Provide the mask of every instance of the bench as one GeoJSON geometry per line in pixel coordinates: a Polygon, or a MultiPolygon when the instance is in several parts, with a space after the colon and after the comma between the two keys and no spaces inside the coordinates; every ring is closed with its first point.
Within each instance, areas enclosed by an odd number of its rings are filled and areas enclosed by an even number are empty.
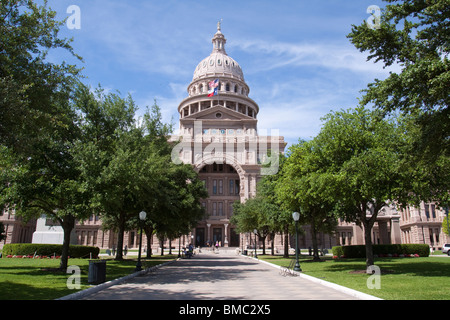
{"type": "Polygon", "coordinates": [[[280,269],[280,274],[285,277],[289,275],[292,276],[298,276],[298,273],[293,270],[296,262],[296,259],[292,259],[287,267],[281,266],[280,269]]]}

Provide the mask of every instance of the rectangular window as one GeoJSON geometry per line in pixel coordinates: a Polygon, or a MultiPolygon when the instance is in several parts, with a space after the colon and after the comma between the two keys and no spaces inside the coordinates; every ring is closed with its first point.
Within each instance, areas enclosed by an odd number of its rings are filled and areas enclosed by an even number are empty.
{"type": "Polygon", "coordinates": [[[217,202],[213,202],[213,210],[212,214],[213,216],[217,216],[217,202]]]}
{"type": "Polygon", "coordinates": [[[430,219],[429,210],[429,205],[428,204],[424,204],[425,210],[425,214],[428,220],[429,217],[430,219]]]}
{"type": "Polygon", "coordinates": [[[240,194],[240,189],[239,191],[240,187],[239,184],[239,180],[235,180],[235,194],[238,195],[240,194]]]}
{"type": "Polygon", "coordinates": [[[433,218],[436,218],[435,205],[436,204],[432,204],[430,205],[431,207],[431,213],[433,218]]]}
{"type": "Polygon", "coordinates": [[[218,202],[218,214],[219,216],[223,216],[223,202],[218,202]]]}
{"type": "Polygon", "coordinates": [[[223,194],[223,180],[218,180],[219,186],[218,192],[219,194],[223,194]]]}
{"type": "Polygon", "coordinates": [[[229,194],[232,195],[234,194],[234,180],[230,179],[232,180],[229,180],[229,194]]]}
{"type": "Polygon", "coordinates": [[[213,180],[213,194],[217,194],[217,180],[213,180]]]}

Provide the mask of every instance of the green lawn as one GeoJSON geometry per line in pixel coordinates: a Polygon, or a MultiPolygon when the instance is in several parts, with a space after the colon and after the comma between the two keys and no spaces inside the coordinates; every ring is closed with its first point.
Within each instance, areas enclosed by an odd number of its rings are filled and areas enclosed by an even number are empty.
{"type": "MultiPolygon", "coordinates": [[[[67,288],[67,280],[71,274],[61,273],[56,272],[52,269],[59,267],[60,259],[31,259],[9,258],[0,258],[0,300],[47,300],[59,298],[73,293],[79,290],[71,290],[67,288]]],[[[107,260],[106,281],[116,279],[133,273],[137,262],[133,259],[121,261],[107,260]]],[[[89,259],[69,259],[69,266],[75,265],[80,267],[81,271],[81,290],[87,289],[91,286],[88,282],[89,259]]],[[[175,255],[155,256],[150,260],[143,259],[143,268],[160,264],[175,259],[175,255]]]]}
{"type": "MultiPolygon", "coordinates": [[[[446,257],[411,258],[379,258],[375,260],[375,265],[380,267],[382,273],[380,279],[380,289],[369,289],[367,286],[367,281],[370,275],[361,272],[365,267],[365,259],[343,259],[336,261],[326,257],[323,262],[312,262],[310,257],[302,255],[300,259],[301,269],[305,274],[337,284],[387,300],[450,300],[450,258],[446,257]]],[[[272,256],[261,256],[259,258],[277,265],[288,266],[290,259],[284,259],[280,257],[272,256]]]]}

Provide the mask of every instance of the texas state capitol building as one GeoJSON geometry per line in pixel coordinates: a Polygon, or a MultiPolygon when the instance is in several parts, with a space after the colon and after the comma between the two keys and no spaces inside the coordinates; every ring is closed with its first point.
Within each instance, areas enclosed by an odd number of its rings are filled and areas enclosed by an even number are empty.
{"type": "Polygon", "coordinates": [[[243,201],[256,195],[256,185],[261,176],[276,173],[278,169],[278,154],[284,152],[285,144],[283,137],[278,137],[278,130],[270,130],[270,136],[258,134],[257,124],[258,104],[249,97],[250,89],[245,81],[243,72],[237,61],[227,55],[225,48],[226,41],[218,22],[217,31],[212,40],[213,48],[211,54],[200,62],[195,69],[193,78],[187,89],[189,95],[179,105],[178,110],[180,118],[179,127],[180,136],[172,137],[171,141],[182,140],[175,148],[172,155],[174,160],[193,165],[209,194],[209,198],[201,200],[208,217],[193,230],[194,246],[203,246],[217,243],[223,247],[236,247],[249,244],[248,235],[239,235],[230,221],[233,211],[232,204],[236,201],[243,201]],[[267,165],[262,169],[262,163],[267,165]]]}
{"type": "MultiPolygon", "coordinates": [[[[179,135],[170,137],[175,146],[172,156],[173,160],[191,164],[198,172],[208,191],[209,198],[201,200],[207,215],[189,234],[171,242],[171,246],[177,248],[180,240],[182,246],[190,244],[202,247],[219,242],[222,247],[245,247],[254,244],[254,237],[247,234],[237,234],[234,226],[229,223],[232,215],[232,204],[236,201],[243,201],[255,195],[257,181],[265,174],[275,173],[277,169],[276,159],[266,159],[267,151],[271,150],[273,154],[284,152],[285,143],[276,130],[271,130],[270,136],[257,130],[257,116],[260,110],[258,104],[249,97],[250,89],[246,83],[240,65],[225,52],[226,40],[218,23],[217,31],[212,39],[213,49],[211,54],[200,62],[195,69],[193,79],[187,89],[188,95],[179,105],[179,135]],[[262,168],[262,163],[270,163],[267,167],[262,168]],[[214,91],[210,92],[210,85],[215,86],[214,91]]],[[[385,244],[394,243],[426,243],[439,250],[445,243],[450,243],[450,239],[442,231],[442,222],[446,214],[433,203],[421,203],[419,207],[409,207],[399,212],[393,207],[386,207],[379,215],[373,229],[372,237],[373,243],[385,244]]],[[[62,228],[44,218],[24,224],[15,214],[14,208],[0,212],[0,221],[5,225],[6,237],[0,244],[0,249],[7,243],[62,243],[62,228]]],[[[77,221],[72,240],[74,244],[97,246],[101,248],[114,248],[117,244],[117,233],[101,229],[101,220],[99,216],[91,216],[87,221],[77,221]]],[[[319,247],[330,248],[335,245],[347,245],[364,244],[363,229],[354,223],[340,222],[334,235],[318,234],[319,247]]],[[[137,231],[125,232],[124,244],[131,248],[137,248],[139,243],[137,231]]],[[[311,236],[308,226],[304,226],[305,233],[299,236],[299,244],[301,248],[311,247],[311,236]]],[[[275,239],[276,251],[283,252],[283,237],[277,235],[275,239]]],[[[154,253],[159,250],[159,244],[155,237],[152,247],[154,253]]],[[[272,239],[267,239],[267,247],[272,239]]],[[[144,235],[143,244],[147,243],[144,235]]],[[[168,240],[165,247],[169,246],[168,240]]]]}

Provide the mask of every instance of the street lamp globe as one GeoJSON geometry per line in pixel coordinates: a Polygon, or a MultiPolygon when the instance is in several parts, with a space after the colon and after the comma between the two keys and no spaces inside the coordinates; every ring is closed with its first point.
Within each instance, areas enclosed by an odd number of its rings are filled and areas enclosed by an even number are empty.
{"type": "Polygon", "coordinates": [[[141,211],[139,214],[139,219],[143,221],[144,220],[146,219],[146,215],[147,215],[145,211],[141,211]]]}
{"type": "Polygon", "coordinates": [[[295,222],[299,221],[300,215],[298,212],[294,212],[292,215],[294,221],[297,221],[295,222]]]}

